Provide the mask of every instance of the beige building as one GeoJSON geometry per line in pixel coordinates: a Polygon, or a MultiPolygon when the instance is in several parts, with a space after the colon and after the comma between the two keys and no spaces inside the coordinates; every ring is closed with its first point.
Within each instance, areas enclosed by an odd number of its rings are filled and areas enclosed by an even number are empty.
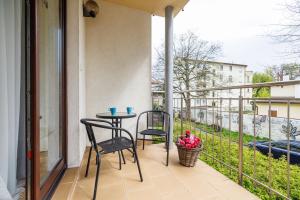
{"type": "Polygon", "coordinates": [[[269,115],[269,111],[270,112],[272,117],[287,118],[288,118],[288,112],[290,113],[289,116],[292,119],[300,119],[300,100],[299,102],[300,94],[300,85],[290,85],[286,86],[275,86],[270,88],[271,96],[272,100],[271,101],[271,110],[269,100],[257,100],[256,102],[256,106],[257,114],[260,115],[269,115]],[[290,109],[288,109],[288,98],[293,100],[290,100],[290,109]],[[280,100],[276,100],[276,98],[280,98],[280,100]],[[283,99],[287,99],[287,100],[283,100],[283,99]]]}

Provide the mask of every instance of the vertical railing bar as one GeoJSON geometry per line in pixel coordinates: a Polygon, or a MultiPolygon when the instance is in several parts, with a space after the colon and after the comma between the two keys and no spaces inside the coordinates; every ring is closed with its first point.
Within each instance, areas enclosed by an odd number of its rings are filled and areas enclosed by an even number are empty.
{"type": "Polygon", "coordinates": [[[181,129],[180,136],[183,132],[183,94],[181,94],[181,106],[180,117],[181,129]]]}
{"type": "MultiPolygon", "coordinates": [[[[272,163],[271,159],[272,154],[271,135],[271,119],[272,121],[271,114],[271,101],[269,98],[269,131],[268,129],[269,133],[269,137],[268,135],[269,139],[268,152],[269,170],[269,174],[268,178],[269,178],[268,182],[268,186],[271,187],[272,183],[272,163]]],[[[269,190],[269,194],[271,198],[271,190],[269,190]]]]}
{"type": "Polygon", "coordinates": [[[222,122],[222,105],[223,101],[221,97],[220,99],[220,117],[219,115],[220,123],[220,134],[219,132],[220,136],[220,155],[222,162],[223,160],[222,151],[223,153],[222,148],[222,135],[223,131],[222,122]]]}
{"type": "Polygon", "coordinates": [[[290,138],[291,130],[290,123],[291,125],[290,120],[290,100],[288,100],[288,109],[287,113],[288,123],[288,132],[287,137],[288,141],[287,148],[288,152],[287,153],[287,197],[290,198],[290,192],[291,194],[290,189],[290,138]]]}
{"type": "MultiPolygon", "coordinates": [[[[253,126],[254,134],[254,142],[253,146],[254,150],[253,161],[254,162],[253,165],[253,176],[255,180],[256,176],[256,102],[255,98],[253,102],[254,110],[254,122],[253,120],[254,128],[253,126]]],[[[253,183],[256,185],[256,182],[253,183]]]]}
{"type": "MultiPolygon", "coordinates": [[[[232,100],[230,97],[229,102],[229,163],[231,166],[231,119],[232,121],[231,116],[232,118],[231,113],[231,108],[232,100]]],[[[230,176],[232,172],[232,171],[231,167],[230,170],[230,176]]]]}
{"type": "Polygon", "coordinates": [[[214,142],[215,137],[214,139],[215,133],[215,100],[213,97],[212,112],[212,144],[213,142],[212,147],[213,163],[214,165],[214,156],[215,158],[214,153],[215,151],[214,150],[215,140],[214,142]]]}
{"type": "Polygon", "coordinates": [[[196,130],[197,123],[196,125],[197,117],[197,103],[196,105],[197,98],[195,98],[194,101],[194,121],[195,119],[194,123],[194,127],[195,135],[197,135],[197,128],[196,130]]]}
{"type": "Polygon", "coordinates": [[[188,102],[189,100],[189,109],[191,110],[187,111],[189,114],[189,130],[193,131],[192,130],[192,126],[191,122],[192,124],[191,119],[191,115],[192,111],[191,113],[192,102],[191,104],[192,100],[190,96],[188,102]]]}
{"type": "MultiPolygon", "coordinates": [[[[206,106],[206,117],[205,121],[206,121],[205,127],[209,126],[208,125],[208,104],[207,97],[205,98],[206,106]]],[[[206,141],[207,146],[208,144],[208,131],[206,127],[204,131],[205,131],[206,141]]],[[[208,154],[208,147],[206,150],[208,154]]],[[[207,155],[206,158],[207,160],[207,155]]]]}
{"type": "Polygon", "coordinates": [[[199,115],[200,113],[199,118],[200,116],[199,125],[200,123],[199,129],[200,133],[200,137],[202,140],[202,127],[201,129],[202,123],[202,100],[203,99],[199,98],[200,103],[199,107],[200,109],[199,115]]]}
{"type": "Polygon", "coordinates": [[[239,158],[238,177],[238,181],[241,186],[243,185],[243,100],[242,93],[240,90],[239,105],[239,158]]]}

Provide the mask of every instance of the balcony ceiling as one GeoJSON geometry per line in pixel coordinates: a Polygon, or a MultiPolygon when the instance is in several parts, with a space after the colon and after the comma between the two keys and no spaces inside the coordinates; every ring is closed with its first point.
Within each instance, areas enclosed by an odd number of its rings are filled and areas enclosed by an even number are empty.
{"type": "Polygon", "coordinates": [[[105,1],[114,3],[128,7],[144,11],[149,13],[152,14],[164,17],[166,15],[165,14],[164,10],[166,6],[171,5],[174,7],[174,12],[176,16],[182,8],[183,9],[186,4],[187,4],[189,0],[105,0],[105,1]]]}

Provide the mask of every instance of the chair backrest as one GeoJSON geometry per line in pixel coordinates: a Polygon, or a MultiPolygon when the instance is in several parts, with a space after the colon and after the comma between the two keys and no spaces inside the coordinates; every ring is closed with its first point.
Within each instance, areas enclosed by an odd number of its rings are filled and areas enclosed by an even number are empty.
{"type": "Polygon", "coordinates": [[[81,119],[80,122],[85,125],[86,129],[86,131],[87,135],[92,147],[93,147],[97,154],[99,153],[97,143],[96,141],[94,132],[93,127],[95,127],[107,129],[113,129],[113,124],[110,122],[104,120],[92,119],[81,119]],[[107,125],[106,126],[104,125],[103,124],[103,123],[107,125]],[[102,125],[100,124],[101,122],[102,124],[102,125]],[[109,127],[107,126],[108,124],[109,126],[109,127]]]}
{"type": "Polygon", "coordinates": [[[138,126],[143,117],[146,121],[146,129],[151,129],[162,130],[169,133],[170,127],[170,116],[167,112],[161,111],[146,111],[144,112],[143,112],[139,115],[137,123],[137,132],[138,130],[138,126]]]}

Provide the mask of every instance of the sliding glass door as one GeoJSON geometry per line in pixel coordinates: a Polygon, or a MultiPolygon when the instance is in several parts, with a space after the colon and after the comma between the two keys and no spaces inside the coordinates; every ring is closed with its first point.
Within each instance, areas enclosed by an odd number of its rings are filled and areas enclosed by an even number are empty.
{"type": "Polygon", "coordinates": [[[61,111],[62,99],[62,61],[61,56],[62,42],[61,44],[62,33],[60,25],[60,0],[53,0],[49,1],[42,1],[38,5],[38,17],[39,21],[38,25],[39,43],[39,76],[40,118],[40,185],[42,186],[47,180],[53,170],[62,158],[62,136],[63,132],[62,127],[61,111]]]}
{"type": "Polygon", "coordinates": [[[66,167],[66,92],[66,86],[65,82],[66,78],[64,57],[65,47],[64,42],[65,22],[64,24],[65,14],[65,0],[32,0],[31,9],[30,28],[32,45],[30,58],[32,67],[31,74],[31,83],[32,97],[31,101],[32,121],[32,149],[33,153],[32,178],[32,194],[34,199],[41,199],[46,198],[50,195],[63,171],[66,167]]]}

